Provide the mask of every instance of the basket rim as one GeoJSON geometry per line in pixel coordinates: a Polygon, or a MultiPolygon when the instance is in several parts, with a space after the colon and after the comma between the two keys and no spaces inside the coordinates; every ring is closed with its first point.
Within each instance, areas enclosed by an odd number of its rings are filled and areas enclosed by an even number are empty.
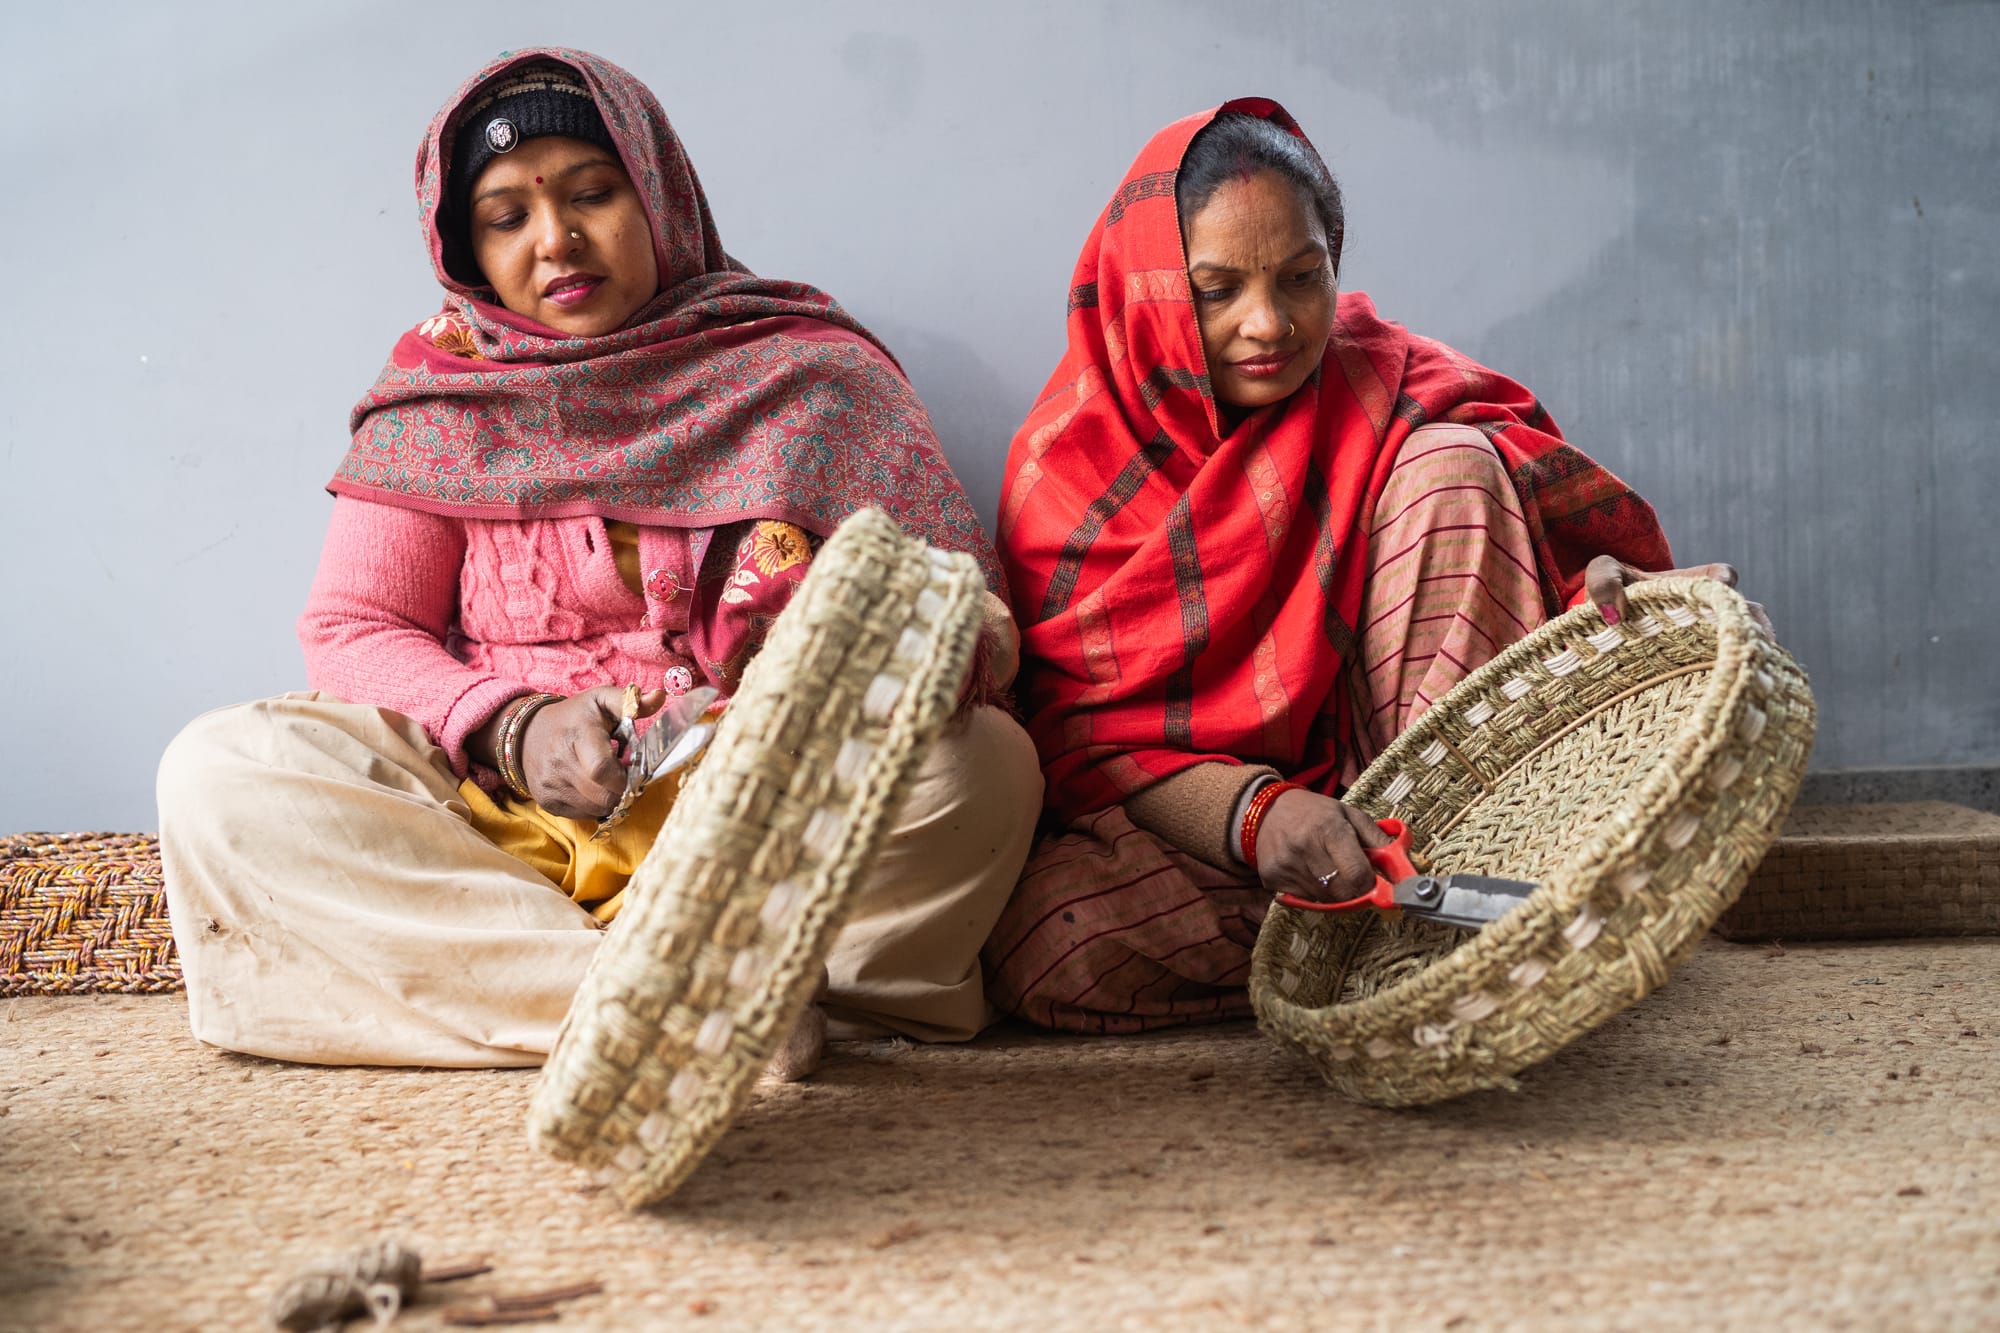
{"type": "MultiPolygon", "coordinates": [[[[1467,675],[1379,754],[1348,789],[1350,794],[1372,795],[1361,790],[1372,781],[1383,781],[1376,775],[1407,764],[1444,720],[1467,707],[1470,696],[1485,693],[1527,665],[1543,662],[1552,644],[1587,635],[1579,632],[1591,625],[1596,633],[1608,628],[1596,606],[1585,605],[1571,609],[1535,628],[1467,675]]],[[[1711,578],[1656,578],[1626,588],[1627,603],[1642,612],[1653,604],[1701,602],[1717,613],[1717,657],[1699,667],[1678,669],[1661,677],[1703,669],[1711,673],[1724,664],[1725,629],[1737,630],[1738,636],[1762,635],[1748,613],[1748,602],[1739,594],[1711,578]],[[1726,627],[1721,617],[1728,615],[1731,623],[1726,627]]],[[[1548,745],[1587,719],[1578,719],[1562,733],[1541,742],[1548,745]]],[[[1732,645],[1748,651],[1747,637],[1732,645]]],[[[1505,775],[1505,771],[1490,778],[1488,785],[1505,775]]],[[[1630,623],[1640,618],[1636,611],[1630,623]]]]}
{"type": "Polygon", "coordinates": [[[655,881],[610,927],[623,938],[604,941],[573,1003],[529,1104],[529,1136],[552,1155],[597,1170],[627,1206],[642,1206],[667,1196],[705,1159],[739,1116],[764,1066],[754,1046],[779,1042],[811,1001],[819,967],[899,805],[848,819],[839,838],[771,881],[746,873],[773,832],[775,808],[742,808],[702,821],[693,803],[715,800],[708,777],[744,766],[722,761],[746,745],[749,771],[828,763],[820,778],[845,794],[812,808],[848,810],[865,795],[905,790],[928,749],[927,736],[898,756],[879,741],[901,726],[920,736],[943,725],[977,638],[984,579],[971,555],[934,548],[904,533],[881,511],[866,508],[842,522],[795,594],[723,715],[716,739],[635,876],[655,881]],[[608,1107],[584,1113],[575,1102],[614,1029],[594,1013],[644,993],[664,1014],[686,1003],[696,974],[652,975],[652,938],[676,919],[679,875],[725,866],[738,875],[734,893],[697,904],[703,930],[714,930],[732,911],[754,913],[761,924],[744,944],[727,949],[732,960],[751,948],[768,956],[752,985],[728,985],[707,1009],[732,1018],[731,1038],[752,1058],[700,1057],[693,1048],[642,1055],[619,1079],[608,1107]],[[845,633],[832,678],[850,687],[853,725],[833,745],[866,734],[879,743],[859,775],[838,779],[842,758],[795,753],[782,765],[762,734],[729,724],[797,693],[789,670],[817,633],[845,633]],[[896,701],[880,715],[870,713],[859,688],[893,667],[905,677],[896,701]],[[789,882],[798,891],[780,926],[763,919],[775,884],[789,882]],[[917,659],[901,658],[898,634],[928,624],[931,648],[917,659]],[[848,658],[855,645],[885,635],[891,650],[886,662],[848,658]],[[671,1127],[659,1142],[642,1142],[639,1122],[664,1113],[671,1127]],[[635,1087],[661,1093],[650,1110],[627,1123],[635,1087]],[[693,1069],[700,1085],[676,1105],[665,1089],[693,1069]],[[836,586],[869,590],[861,605],[835,594],[836,586]],[[894,576],[873,578],[886,562],[894,576]]]}
{"type": "MultiPolygon", "coordinates": [[[[1267,984],[1273,961],[1264,944],[1271,934],[1261,931],[1251,981],[1263,1008],[1322,1021],[1338,1020],[1348,1034],[1312,1033],[1318,1043],[1347,1045],[1404,1025],[1411,1008],[1432,1009],[1467,990],[1474,975],[1485,978],[1542,951],[1560,935],[1561,927],[1609,878],[1641,863],[1643,846],[1686,797],[1701,793],[1701,779],[1728,745],[1733,729],[1716,724],[1743,696],[1762,635],[1740,594],[1711,579],[1679,578],[1646,581],[1625,590],[1635,612],[1657,605],[1700,603],[1715,611],[1716,655],[1679,731],[1694,740],[1686,763],[1676,767],[1665,750],[1621,802],[1603,812],[1590,832],[1544,875],[1534,899],[1471,936],[1438,962],[1376,993],[1354,1001],[1315,1006],[1295,1003],[1267,984]]],[[[1377,757],[1344,797],[1372,810],[1382,788],[1434,738],[1430,734],[1533,661],[1542,661],[1558,645],[1606,628],[1597,607],[1584,605],[1546,623],[1467,676],[1377,757]]],[[[1518,764],[1510,764],[1451,820],[1453,825],[1518,764]]],[[[1594,710],[1533,747],[1530,756],[1569,733],[1599,710],[1594,710]]],[[[1274,903],[1272,914],[1297,911],[1274,903]]]]}

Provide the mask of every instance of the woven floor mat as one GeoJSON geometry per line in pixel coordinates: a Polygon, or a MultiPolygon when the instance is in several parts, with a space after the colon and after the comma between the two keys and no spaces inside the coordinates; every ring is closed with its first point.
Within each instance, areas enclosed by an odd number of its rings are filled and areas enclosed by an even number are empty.
{"type": "Polygon", "coordinates": [[[1738,940],[1788,940],[1890,938],[1935,935],[2000,935],[2000,816],[1938,801],[1895,804],[1797,807],[1735,906],[1718,923],[1717,932],[1738,940]]]}
{"type": "Polygon", "coordinates": [[[1919,1329],[2000,1327],[2000,1118],[2000,942],[1940,940],[1776,948],[1710,942],[1656,995],[1524,1076],[1520,1094],[1485,1093],[1415,1113],[1351,1105],[1249,1026],[1125,1039],[997,1035],[964,1046],[836,1045],[815,1081],[760,1087],[732,1131],[666,1206],[634,1214],[522,1140],[532,1072],[305,1069],[198,1049],[180,996],[29,998],[0,1002],[6,1054],[0,1096],[0,1326],[53,1330],[257,1329],[269,1294],[298,1266],[380,1238],[400,1238],[433,1262],[486,1256],[494,1271],[429,1295],[395,1322],[395,1333],[440,1330],[443,1305],[597,1278],[604,1292],[563,1304],[558,1330],[697,1329],[1919,1329]]]}
{"type": "Polygon", "coordinates": [[[147,993],[181,989],[182,978],[169,925],[157,841],[146,835],[91,833],[30,833],[0,837],[0,996],[102,992],[147,993]]]}

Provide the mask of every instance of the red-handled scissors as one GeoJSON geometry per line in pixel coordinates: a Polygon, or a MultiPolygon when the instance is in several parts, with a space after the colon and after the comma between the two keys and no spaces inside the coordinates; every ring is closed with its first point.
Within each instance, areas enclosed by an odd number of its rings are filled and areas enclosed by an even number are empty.
{"type": "Polygon", "coordinates": [[[1407,827],[1397,819],[1380,819],[1376,824],[1393,839],[1388,845],[1363,849],[1378,875],[1372,888],[1360,897],[1334,902],[1311,901],[1286,892],[1276,896],[1279,902],[1289,907],[1318,912],[1345,912],[1370,908],[1380,911],[1410,911],[1433,920],[1476,930],[1505,914],[1540,887],[1532,882],[1469,874],[1438,875],[1418,868],[1412,856],[1412,839],[1407,827]]]}

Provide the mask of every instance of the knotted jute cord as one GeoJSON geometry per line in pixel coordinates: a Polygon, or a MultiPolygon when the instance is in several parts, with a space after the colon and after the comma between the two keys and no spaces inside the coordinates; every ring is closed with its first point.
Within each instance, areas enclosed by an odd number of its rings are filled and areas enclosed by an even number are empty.
{"type": "Polygon", "coordinates": [[[1628,590],[1631,617],[1608,627],[1594,607],[1575,610],[1539,629],[1466,678],[1381,754],[1343,798],[1374,816],[1401,818],[1437,869],[1529,879],[1542,885],[1525,903],[1476,934],[1400,915],[1318,913],[1273,905],[1251,962],[1250,994],[1264,1032],[1309,1058],[1333,1087],[1356,1100],[1387,1106],[1426,1104],[1482,1088],[1513,1087],[1513,1077],[1656,989],[1734,900],[1781,827],[1803,777],[1816,724],[1813,694],[1799,665],[1756,627],[1741,596],[1710,580],[1652,580],[1628,590]]]}
{"type": "Polygon", "coordinates": [[[352,1315],[371,1313],[378,1325],[386,1325],[418,1291],[422,1282],[422,1265],[418,1253],[394,1241],[385,1241],[324,1261],[286,1283],[274,1297],[270,1317],[279,1328],[302,1331],[333,1327],[352,1315]]]}
{"type": "Polygon", "coordinates": [[[721,1136],[819,985],[827,949],[937,733],[953,711],[980,630],[984,582],[971,556],[940,551],[903,535],[885,514],[868,509],[847,520],[828,541],[749,667],[700,764],[681,790],[577,994],[530,1100],[530,1140],[554,1156],[592,1169],[629,1206],[640,1206],[672,1192],[721,1136]]]}

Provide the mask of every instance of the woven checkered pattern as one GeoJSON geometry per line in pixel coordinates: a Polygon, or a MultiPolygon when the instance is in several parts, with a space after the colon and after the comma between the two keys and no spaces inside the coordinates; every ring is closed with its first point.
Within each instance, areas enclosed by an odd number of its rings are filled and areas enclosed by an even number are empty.
{"type": "Polygon", "coordinates": [[[1608,627],[1594,607],[1572,611],[1536,631],[1463,680],[1369,766],[1345,798],[1374,816],[1401,818],[1436,869],[1533,880],[1542,886],[1526,902],[1475,935],[1402,915],[1330,914],[1273,906],[1252,957],[1251,996],[1264,1031],[1309,1057],[1337,1090],[1368,1103],[1409,1106],[1499,1086],[1654,990],[1730,906],[1781,827],[1804,775],[1816,723],[1813,696],[1797,663],[1757,629],[1741,596],[1711,580],[1656,580],[1630,589],[1631,617],[1608,627]]]}
{"type": "Polygon", "coordinates": [[[168,919],[157,840],[146,835],[91,833],[26,833],[0,838],[0,996],[109,992],[144,993],[180,990],[183,982],[168,919]]]}
{"type": "Polygon", "coordinates": [[[724,1133],[777,1046],[802,1014],[823,973],[823,959],[931,743],[951,713],[979,634],[984,585],[974,560],[904,536],[886,514],[868,509],[847,520],[828,541],[747,671],[708,748],[627,890],[627,902],[595,957],[532,1096],[530,1138],[551,1154],[593,1169],[631,1207],[671,1193],[724,1133]]]}

